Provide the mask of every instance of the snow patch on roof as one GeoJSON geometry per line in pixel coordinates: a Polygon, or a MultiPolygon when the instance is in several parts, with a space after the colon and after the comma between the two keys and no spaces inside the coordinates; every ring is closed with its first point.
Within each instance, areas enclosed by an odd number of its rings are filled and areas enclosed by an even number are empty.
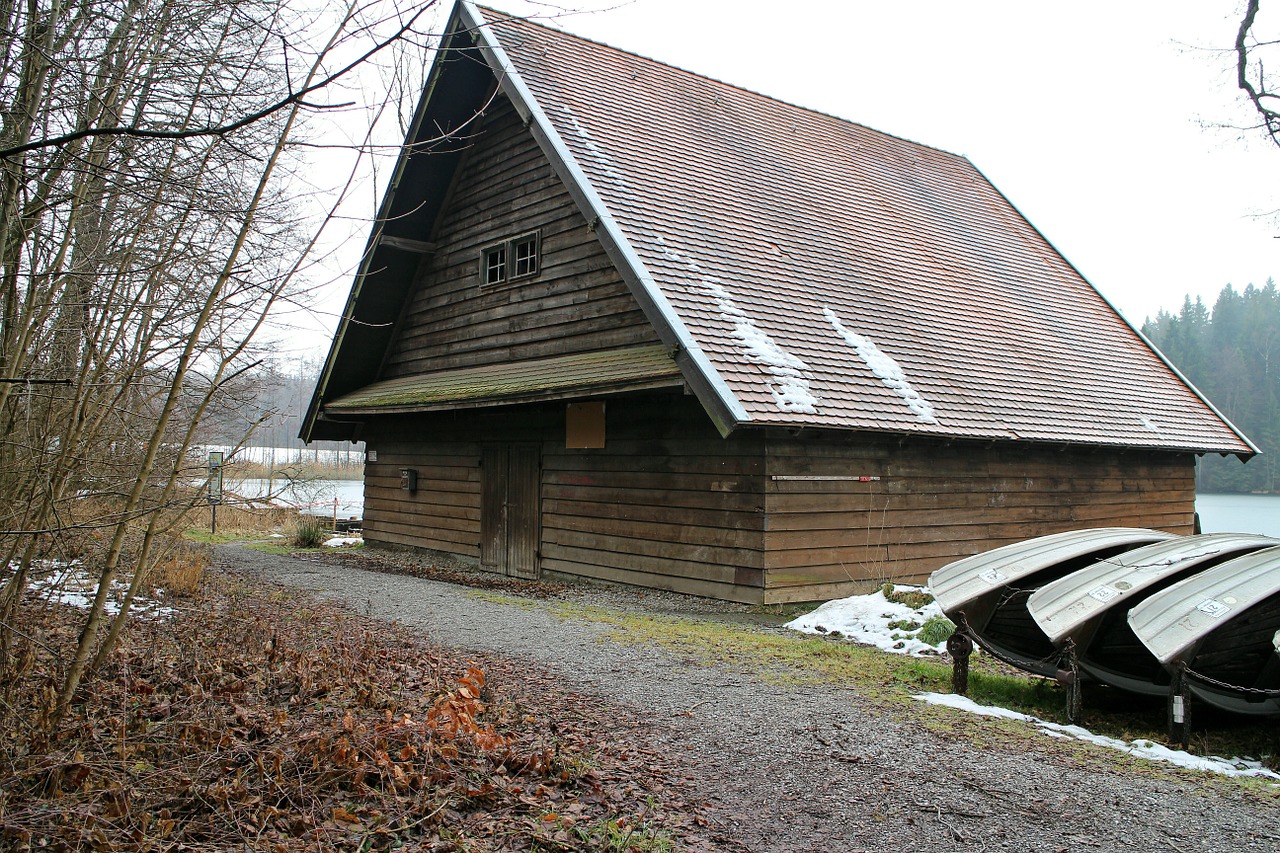
{"type": "Polygon", "coordinates": [[[824,315],[833,328],[850,346],[854,347],[860,357],[876,377],[902,397],[909,408],[921,422],[932,424],[939,423],[933,406],[912,387],[900,365],[890,356],[879,349],[873,341],[845,327],[837,316],[830,308],[824,307],[824,315]]]}
{"type": "Polygon", "coordinates": [[[733,334],[742,344],[749,359],[764,368],[770,377],[768,385],[778,407],[786,412],[815,414],[820,399],[810,388],[811,372],[803,360],[785,350],[755,323],[734,301],[716,277],[705,275],[696,261],[671,248],[660,235],[656,240],[665,257],[686,267],[693,272],[702,288],[711,296],[720,312],[720,317],[733,325],[733,334]]]}
{"type": "Polygon", "coordinates": [[[614,166],[613,160],[600,147],[585,127],[580,124],[571,108],[566,104],[562,104],[559,108],[568,121],[573,131],[578,137],[604,175],[617,189],[625,191],[627,187],[627,182],[614,166]]]}

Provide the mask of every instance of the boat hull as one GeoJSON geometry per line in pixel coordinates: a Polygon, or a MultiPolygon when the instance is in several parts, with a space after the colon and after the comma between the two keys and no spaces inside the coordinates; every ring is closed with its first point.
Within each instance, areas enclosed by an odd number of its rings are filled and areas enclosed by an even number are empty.
{"type": "Polygon", "coordinates": [[[983,648],[1006,662],[1032,673],[1049,677],[1059,675],[1061,652],[1031,617],[1026,606],[1029,597],[1044,585],[1100,561],[1152,543],[1173,539],[1172,534],[1142,528],[1101,528],[1050,535],[1007,546],[957,561],[934,572],[928,586],[946,616],[966,629],[983,648]]]}
{"type": "Polygon", "coordinates": [[[1189,690],[1207,703],[1235,713],[1262,716],[1280,716],[1280,546],[1265,549],[1221,563],[1159,591],[1131,609],[1127,620],[1135,635],[1170,673],[1184,672],[1189,690]]]}
{"type": "Polygon", "coordinates": [[[1280,545],[1280,539],[1249,534],[1203,534],[1158,542],[1103,560],[1041,587],[1027,601],[1028,612],[1055,647],[1074,654],[1079,671],[1087,678],[1131,692],[1148,695],[1167,695],[1171,681],[1170,672],[1134,634],[1127,621],[1128,611],[1147,598],[1181,580],[1228,561],[1265,548],[1280,545]]]}

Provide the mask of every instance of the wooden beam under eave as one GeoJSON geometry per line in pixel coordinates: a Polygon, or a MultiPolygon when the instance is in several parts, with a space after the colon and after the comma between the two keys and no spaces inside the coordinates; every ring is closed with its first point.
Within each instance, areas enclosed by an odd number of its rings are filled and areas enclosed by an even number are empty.
{"type": "Polygon", "coordinates": [[[378,241],[380,245],[392,248],[420,254],[431,254],[437,251],[437,243],[383,234],[378,241]]]}

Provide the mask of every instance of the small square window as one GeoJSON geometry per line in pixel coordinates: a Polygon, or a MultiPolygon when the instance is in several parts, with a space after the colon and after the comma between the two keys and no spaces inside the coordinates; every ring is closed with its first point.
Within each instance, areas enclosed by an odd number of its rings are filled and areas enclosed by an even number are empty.
{"type": "Polygon", "coordinates": [[[534,275],[538,272],[539,259],[538,254],[538,234],[534,233],[517,238],[512,241],[512,251],[514,266],[512,277],[520,277],[534,275]]]}
{"type": "Polygon", "coordinates": [[[520,278],[535,276],[540,272],[540,233],[535,231],[522,235],[483,249],[481,254],[480,275],[482,285],[489,286],[520,278]]]}
{"type": "Polygon", "coordinates": [[[484,284],[489,285],[500,283],[507,279],[507,246],[506,243],[484,249],[482,261],[482,274],[484,284]]]}

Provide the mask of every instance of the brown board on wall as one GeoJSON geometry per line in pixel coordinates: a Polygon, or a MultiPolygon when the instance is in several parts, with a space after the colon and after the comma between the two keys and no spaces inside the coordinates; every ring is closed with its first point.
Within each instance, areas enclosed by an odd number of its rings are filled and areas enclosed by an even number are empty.
{"type": "Polygon", "coordinates": [[[606,441],[605,401],[592,401],[567,404],[566,415],[566,449],[604,449],[606,441]]]}
{"type": "Polygon", "coordinates": [[[505,572],[506,504],[506,487],[507,447],[499,444],[483,447],[481,459],[481,498],[480,515],[481,523],[480,562],[482,566],[505,572]]]}

